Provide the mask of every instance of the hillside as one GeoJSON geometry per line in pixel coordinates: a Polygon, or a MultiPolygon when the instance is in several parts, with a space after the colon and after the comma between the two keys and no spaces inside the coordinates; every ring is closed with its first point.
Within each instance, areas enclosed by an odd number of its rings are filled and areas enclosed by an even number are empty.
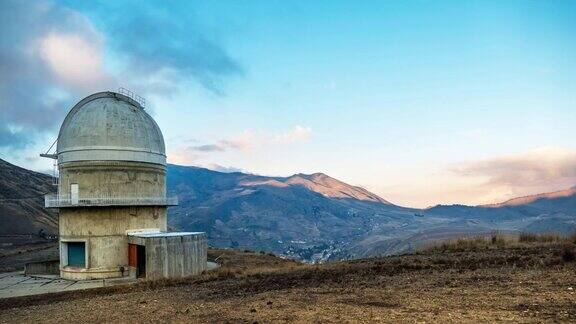
{"type": "Polygon", "coordinates": [[[490,233],[494,231],[509,233],[529,232],[534,233],[552,233],[571,234],[576,232],[576,193],[566,194],[572,190],[565,190],[562,195],[552,194],[543,194],[529,199],[523,198],[492,206],[440,205],[419,211],[416,222],[392,232],[380,229],[374,229],[367,233],[364,238],[349,247],[349,255],[356,257],[361,257],[410,251],[420,246],[444,239],[456,237],[490,233]]]}
{"type": "Polygon", "coordinates": [[[539,206],[549,208],[551,207],[557,210],[561,209],[573,211],[576,207],[576,202],[572,199],[576,194],[576,187],[572,187],[572,188],[564,190],[521,197],[511,199],[501,203],[486,205],[481,207],[497,208],[527,205],[535,207],[539,206]]]}
{"type": "Polygon", "coordinates": [[[104,322],[240,322],[244,323],[295,322],[440,322],[571,322],[576,320],[576,303],[574,299],[574,265],[566,251],[574,251],[574,243],[531,243],[512,245],[492,245],[461,250],[428,250],[416,254],[333,263],[318,266],[300,265],[267,255],[229,250],[211,251],[210,258],[221,257],[223,268],[188,279],[154,282],[144,281],[132,286],[117,286],[79,292],[67,292],[0,300],[0,323],[27,322],[61,323],[74,321],[83,323],[104,322]]]}
{"type": "MultiPolygon", "coordinates": [[[[169,226],[175,229],[207,232],[210,244],[219,247],[239,247],[270,252],[311,262],[320,262],[391,254],[413,250],[417,247],[440,239],[482,233],[489,233],[495,230],[506,232],[548,232],[571,233],[576,231],[576,196],[575,189],[514,199],[500,204],[486,206],[440,205],[422,210],[397,206],[362,188],[347,184],[322,173],[308,175],[298,174],[288,177],[270,177],[241,173],[224,173],[196,167],[168,165],[168,192],[179,197],[179,206],[169,208],[169,226]]],[[[23,169],[0,160],[0,183],[2,202],[0,206],[0,225],[0,235],[37,233],[41,228],[50,233],[57,230],[56,214],[43,208],[42,195],[55,189],[49,176],[23,169]]]]}
{"type": "Polygon", "coordinates": [[[576,190],[574,188],[561,191],[517,198],[498,204],[472,207],[459,205],[451,206],[437,206],[424,211],[429,215],[437,215],[469,221],[475,221],[478,226],[498,228],[502,230],[536,232],[554,232],[568,234],[576,232],[576,190]]]}
{"type": "Polygon", "coordinates": [[[211,244],[223,247],[246,247],[252,249],[268,251],[313,262],[357,258],[397,253],[410,250],[439,239],[490,232],[496,230],[506,232],[556,232],[569,234],[576,231],[576,195],[573,190],[541,195],[492,206],[440,205],[423,210],[407,208],[396,206],[362,188],[352,186],[320,173],[310,175],[298,174],[287,178],[259,176],[241,173],[223,173],[200,168],[170,165],[168,169],[168,186],[170,193],[179,195],[180,205],[169,210],[171,226],[186,230],[202,230],[208,233],[211,244]]]}
{"type": "Polygon", "coordinates": [[[200,168],[170,165],[168,169],[168,188],[170,193],[179,195],[180,205],[170,209],[170,225],[185,230],[199,230],[208,232],[210,244],[223,247],[235,247],[239,246],[259,250],[264,250],[312,261],[322,261],[341,256],[346,253],[346,246],[361,237],[370,229],[376,227],[393,228],[413,218],[414,210],[393,205],[381,198],[361,188],[349,185],[320,173],[309,175],[298,174],[287,178],[277,177],[268,177],[239,173],[222,173],[200,168]]]}
{"type": "Polygon", "coordinates": [[[47,193],[51,193],[56,191],[56,187],[52,184],[52,177],[41,173],[35,172],[18,167],[0,159],[0,235],[29,234],[36,234],[42,229],[48,233],[57,233],[58,229],[57,217],[57,213],[44,208],[44,200],[43,196],[47,193]]]}

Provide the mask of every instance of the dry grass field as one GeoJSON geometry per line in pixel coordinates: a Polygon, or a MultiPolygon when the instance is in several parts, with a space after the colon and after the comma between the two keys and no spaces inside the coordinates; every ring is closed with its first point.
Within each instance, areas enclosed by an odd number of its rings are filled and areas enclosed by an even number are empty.
{"type": "Polygon", "coordinates": [[[576,322],[576,268],[574,260],[574,242],[567,238],[545,239],[541,237],[508,238],[494,235],[487,237],[455,240],[430,247],[414,254],[335,263],[313,266],[280,259],[267,254],[229,250],[211,250],[210,257],[224,264],[220,269],[190,279],[149,282],[145,281],[132,286],[103,288],[95,290],[0,300],[0,323],[27,322],[260,322],[481,322],[509,321],[514,322],[576,322]]]}

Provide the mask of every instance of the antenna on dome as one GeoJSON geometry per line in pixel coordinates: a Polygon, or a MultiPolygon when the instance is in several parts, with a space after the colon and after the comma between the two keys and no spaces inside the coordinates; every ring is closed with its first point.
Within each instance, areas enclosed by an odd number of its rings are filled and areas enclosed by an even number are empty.
{"type": "Polygon", "coordinates": [[[58,156],[56,152],[54,153],[49,153],[57,142],[57,138],[48,149],[45,153],[39,155],[42,157],[53,159],[53,166],[52,183],[53,185],[58,186],[58,171],[57,162],[58,156]]]}
{"type": "Polygon", "coordinates": [[[48,149],[45,153],[39,155],[42,157],[54,159],[58,159],[57,153],[50,153],[50,152],[56,143],[57,142],[57,138],[48,149]]]}
{"type": "Polygon", "coordinates": [[[118,93],[126,96],[135,101],[143,108],[145,108],[146,104],[146,99],[141,96],[140,96],[132,91],[123,87],[119,87],[121,88],[118,88],[118,93]]]}

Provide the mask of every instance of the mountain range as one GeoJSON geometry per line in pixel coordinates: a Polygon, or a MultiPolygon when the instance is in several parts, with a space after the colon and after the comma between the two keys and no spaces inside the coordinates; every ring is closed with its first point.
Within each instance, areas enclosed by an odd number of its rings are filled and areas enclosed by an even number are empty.
{"type": "MultiPolygon", "coordinates": [[[[395,205],[363,188],[347,184],[322,173],[298,174],[288,177],[268,177],[237,172],[224,173],[191,166],[167,165],[168,193],[179,197],[179,205],[169,208],[169,226],[174,229],[208,232],[209,244],[220,247],[236,247],[267,251],[312,262],[347,259],[403,252],[433,241],[450,237],[491,232],[495,230],[506,232],[551,232],[570,233],[576,230],[576,187],[562,191],[513,199],[499,204],[479,206],[451,205],[440,205],[425,209],[408,208],[395,205]]],[[[0,160],[0,235],[28,233],[36,233],[41,229],[52,233],[57,233],[57,218],[55,212],[44,210],[41,195],[55,190],[50,176],[20,168],[0,160]]]]}

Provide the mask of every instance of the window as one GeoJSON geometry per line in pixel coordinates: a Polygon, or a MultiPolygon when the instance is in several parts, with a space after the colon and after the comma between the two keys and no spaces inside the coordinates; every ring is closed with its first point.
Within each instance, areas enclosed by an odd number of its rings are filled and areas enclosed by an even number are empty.
{"type": "Polygon", "coordinates": [[[86,258],[85,242],[67,242],[68,262],[68,266],[75,267],[82,267],[82,268],[86,267],[85,256],[86,258]]]}

